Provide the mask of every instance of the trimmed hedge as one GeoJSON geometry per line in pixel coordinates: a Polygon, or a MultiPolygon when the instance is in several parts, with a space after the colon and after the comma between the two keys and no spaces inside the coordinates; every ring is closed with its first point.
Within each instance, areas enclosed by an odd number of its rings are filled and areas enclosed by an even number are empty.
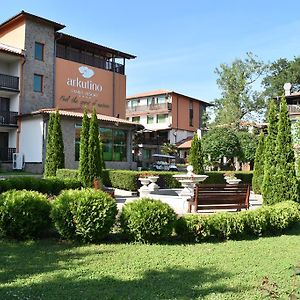
{"type": "Polygon", "coordinates": [[[23,177],[17,176],[19,177],[14,177],[0,181],[0,193],[13,189],[18,190],[26,190],[37,191],[45,194],[52,195],[58,195],[62,190],[67,189],[77,189],[82,186],[79,180],[72,178],[61,179],[57,178],[47,178],[43,179],[34,177],[23,177]]]}
{"type": "Polygon", "coordinates": [[[4,236],[12,238],[23,239],[39,237],[48,229],[50,229],[50,214],[51,206],[45,195],[34,191],[29,191],[23,190],[19,191],[11,190],[0,195],[0,231],[4,236]]]}
{"type": "Polygon", "coordinates": [[[221,213],[216,213],[212,215],[185,215],[178,219],[176,225],[175,229],[180,239],[199,242],[210,238],[225,239],[239,238],[246,235],[257,236],[280,233],[295,223],[300,221],[300,206],[298,203],[291,201],[285,201],[271,206],[264,206],[255,210],[245,211],[237,213],[231,213],[227,212],[221,213]]]}
{"type": "MultiPolygon", "coordinates": [[[[122,170],[103,170],[102,178],[102,182],[105,186],[127,190],[132,191],[137,191],[141,186],[141,185],[138,179],[140,176],[144,177],[148,175],[158,175],[159,177],[157,183],[162,189],[169,188],[180,188],[181,184],[175,179],[172,176],[180,173],[176,172],[162,171],[146,171],[138,172],[140,171],[122,170]]],[[[205,173],[208,177],[205,181],[205,183],[210,184],[225,183],[224,176],[225,171],[214,171],[205,173]]],[[[78,178],[78,170],[61,169],[57,171],[57,178],[78,178]]],[[[251,172],[235,172],[237,178],[241,179],[243,183],[250,184],[251,186],[253,173],[251,172]]]]}
{"type": "Polygon", "coordinates": [[[132,240],[142,242],[154,242],[162,240],[168,237],[172,234],[176,219],[176,214],[172,208],[167,204],[160,201],[146,198],[144,198],[125,204],[122,209],[122,212],[120,217],[121,227],[126,237],[132,240]]]}
{"type": "Polygon", "coordinates": [[[117,206],[115,200],[108,194],[102,191],[91,189],[84,189],[80,190],[65,190],[57,197],[53,203],[51,217],[58,232],[64,237],[69,239],[78,240],[85,242],[96,242],[100,241],[107,236],[115,222],[117,211],[117,206]]]}

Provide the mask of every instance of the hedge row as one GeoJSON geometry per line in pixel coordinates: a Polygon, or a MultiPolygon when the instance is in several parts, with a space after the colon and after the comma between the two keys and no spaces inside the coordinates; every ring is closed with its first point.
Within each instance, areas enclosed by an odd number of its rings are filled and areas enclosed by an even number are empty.
{"type": "MultiPolygon", "coordinates": [[[[127,190],[132,191],[137,191],[141,186],[141,185],[138,179],[140,176],[144,177],[148,175],[155,175],[159,176],[157,183],[162,189],[167,188],[180,188],[181,184],[175,179],[173,177],[174,174],[178,174],[178,172],[169,172],[163,171],[159,172],[151,171],[145,171],[137,172],[139,171],[119,170],[103,170],[103,176],[102,181],[105,186],[127,190]]],[[[225,171],[215,171],[211,172],[207,172],[208,177],[204,182],[210,184],[225,183],[224,176],[225,171]]],[[[57,177],[62,178],[78,178],[78,170],[61,169],[57,171],[57,177]]],[[[236,177],[241,179],[243,183],[246,183],[251,185],[253,173],[251,172],[236,172],[236,177]]]]}
{"type": "Polygon", "coordinates": [[[197,242],[211,238],[224,239],[240,238],[246,235],[253,236],[257,236],[280,233],[295,223],[300,221],[300,206],[298,203],[291,201],[286,201],[270,206],[264,206],[255,210],[243,211],[239,213],[231,213],[227,212],[208,215],[186,215],[179,218],[176,224],[176,232],[180,239],[197,242]]]}
{"type": "MultiPolygon", "coordinates": [[[[280,233],[295,223],[300,222],[300,204],[290,201],[283,202],[270,206],[265,206],[255,210],[236,213],[218,213],[210,215],[185,215],[176,220],[176,215],[172,208],[158,200],[148,199],[139,199],[124,205],[120,217],[120,222],[123,236],[130,240],[146,242],[153,242],[162,241],[170,237],[174,228],[180,241],[188,241],[199,242],[209,239],[227,239],[240,238],[246,236],[258,236],[280,233]]],[[[51,220],[62,237],[85,242],[98,242],[104,239],[109,233],[116,221],[117,207],[115,200],[103,191],[87,189],[79,190],[65,190],[51,202],[47,200],[46,196],[38,192],[22,190],[22,191],[11,190],[0,195],[0,235],[21,239],[40,237],[43,233],[51,228],[51,220]]]]}
{"type": "Polygon", "coordinates": [[[67,189],[77,189],[82,186],[79,180],[74,178],[67,178],[63,179],[57,178],[48,178],[44,179],[33,177],[28,176],[24,177],[19,176],[17,177],[13,177],[0,181],[0,193],[13,189],[18,190],[26,190],[37,191],[45,194],[52,195],[58,195],[62,190],[67,189]]]}

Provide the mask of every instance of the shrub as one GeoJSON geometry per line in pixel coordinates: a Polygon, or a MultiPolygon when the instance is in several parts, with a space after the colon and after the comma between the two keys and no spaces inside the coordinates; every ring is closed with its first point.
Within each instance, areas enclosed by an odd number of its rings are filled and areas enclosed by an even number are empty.
{"type": "Polygon", "coordinates": [[[105,192],[91,189],[84,189],[80,190],[71,190],[62,192],[54,201],[51,216],[58,231],[63,237],[71,239],[78,239],[87,242],[98,242],[107,236],[114,223],[117,212],[117,208],[115,200],[105,192]]]}
{"type": "Polygon", "coordinates": [[[17,190],[23,190],[23,189],[35,191],[50,195],[57,195],[64,189],[77,189],[81,187],[81,184],[79,180],[70,178],[71,179],[60,179],[55,177],[43,179],[39,178],[31,177],[13,177],[8,179],[0,181],[0,193],[3,192],[14,189],[17,190]]]}
{"type": "Polygon", "coordinates": [[[69,178],[67,179],[71,178],[78,179],[79,177],[79,171],[76,169],[58,169],[56,173],[56,177],[62,179],[69,178]]]}
{"type": "Polygon", "coordinates": [[[285,201],[272,206],[265,206],[255,210],[239,212],[240,213],[218,213],[211,215],[189,215],[183,216],[177,220],[175,228],[176,232],[181,239],[199,242],[210,238],[225,239],[229,239],[239,237],[243,235],[258,236],[265,234],[279,233],[291,226],[293,224],[300,221],[300,206],[298,203],[291,201],[285,201]]]}
{"type": "Polygon", "coordinates": [[[158,200],[144,198],[129,203],[124,205],[122,211],[120,219],[121,223],[121,227],[126,236],[131,239],[136,241],[145,242],[153,242],[161,240],[171,235],[176,219],[176,215],[172,208],[167,204],[163,203],[158,200]]]}
{"type": "Polygon", "coordinates": [[[32,238],[41,236],[44,231],[50,228],[50,211],[51,207],[46,197],[38,192],[22,190],[21,191],[11,190],[0,195],[0,231],[5,236],[20,239],[32,238]]]}

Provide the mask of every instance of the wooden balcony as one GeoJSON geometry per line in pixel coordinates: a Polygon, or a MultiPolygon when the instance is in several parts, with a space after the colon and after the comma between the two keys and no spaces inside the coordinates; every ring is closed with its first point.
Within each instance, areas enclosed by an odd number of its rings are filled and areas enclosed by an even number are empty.
{"type": "Polygon", "coordinates": [[[172,110],[172,104],[170,103],[162,103],[164,104],[159,104],[143,105],[139,105],[132,107],[127,107],[126,110],[126,114],[131,114],[135,115],[137,114],[146,113],[146,114],[150,112],[153,113],[159,113],[168,112],[172,110]]]}
{"type": "Polygon", "coordinates": [[[17,124],[17,117],[18,113],[17,112],[5,111],[0,111],[0,126],[16,126],[17,124]]]}
{"type": "Polygon", "coordinates": [[[14,92],[19,92],[19,77],[7,75],[5,74],[0,74],[0,90],[2,90],[14,92]]]}

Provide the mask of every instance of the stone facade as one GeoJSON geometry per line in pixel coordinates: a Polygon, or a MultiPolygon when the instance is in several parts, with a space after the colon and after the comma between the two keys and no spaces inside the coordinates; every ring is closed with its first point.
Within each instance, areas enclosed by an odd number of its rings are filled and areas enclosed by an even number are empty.
{"type": "Polygon", "coordinates": [[[26,61],[24,65],[23,78],[23,99],[20,112],[24,114],[29,113],[44,108],[50,108],[54,107],[54,97],[55,63],[55,31],[53,26],[28,19],[26,22],[25,39],[26,61]],[[43,75],[43,92],[34,92],[33,86],[34,80],[34,74],[43,75]],[[44,60],[40,61],[35,59],[35,42],[44,44],[44,60]]]}

